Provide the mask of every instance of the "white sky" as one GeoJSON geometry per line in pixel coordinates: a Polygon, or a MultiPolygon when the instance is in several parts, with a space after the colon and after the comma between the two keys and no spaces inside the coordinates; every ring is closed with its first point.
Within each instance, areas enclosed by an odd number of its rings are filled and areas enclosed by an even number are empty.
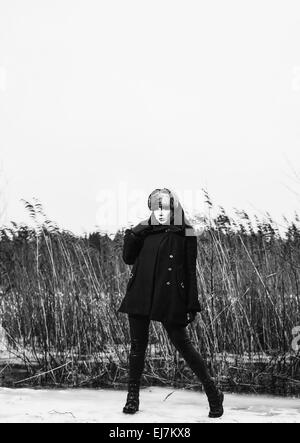
{"type": "MultiPolygon", "coordinates": [[[[299,174],[300,110],[300,2],[285,0],[220,1],[135,0],[78,1],[74,0],[42,1],[0,0],[0,158],[6,183],[4,189],[8,203],[7,220],[28,221],[21,199],[31,200],[34,196],[43,203],[47,215],[64,227],[78,233],[98,226],[111,231],[149,215],[146,199],[150,192],[156,187],[171,187],[181,194],[196,195],[203,187],[207,189],[215,204],[222,206],[229,212],[236,208],[260,215],[268,210],[280,222],[282,216],[292,217],[299,204],[299,198],[293,191],[300,191],[300,182],[293,178],[293,168],[299,174]],[[141,192],[138,217],[134,212],[134,192],[141,192]],[[111,197],[112,208],[100,202],[103,197],[111,197]]],[[[205,211],[203,202],[193,201],[191,211],[205,211]]]]}

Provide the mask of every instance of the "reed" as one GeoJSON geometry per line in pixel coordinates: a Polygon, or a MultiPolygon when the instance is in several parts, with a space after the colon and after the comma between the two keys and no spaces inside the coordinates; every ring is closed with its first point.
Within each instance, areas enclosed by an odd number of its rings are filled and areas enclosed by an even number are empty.
{"type": "MultiPolygon", "coordinates": [[[[126,315],[116,313],[124,293],[130,270],[121,258],[124,230],[119,230],[114,239],[96,232],[81,237],[60,228],[47,218],[40,202],[24,202],[34,222],[34,227],[12,223],[0,230],[0,304],[1,323],[8,341],[11,353],[22,359],[27,370],[26,384],[40,385],[44,384],[82,386],[115,385],[126,382],[129,347],[129,333],[126,315]]],[[[222,207],[217,215],[203,218],[209,230],[197,240],[199,247],[197,269],[200,301],[204,309],[188,328],[195,345],[206,358],[220,383],[231,390],[298,394],[300,383],[299,355],[291,348],[293,327],[300,325],[300,297],[299,290],[300,268],[300,233],[298,216],[291,222],[286,221],[285,233],[280,235],[278,227],[271,217],[261,220],[256,217],[254,223],[244,211],[236,211],[235,219],[230,218],[222,207]]],[[[197,389],[200,385],[169,341],[160,323],[151,322],[150,340],[143,379],[145,384],[173,384],[197,389]]],[[[214,207],[206,193],[208,208],[214,207]]]]}

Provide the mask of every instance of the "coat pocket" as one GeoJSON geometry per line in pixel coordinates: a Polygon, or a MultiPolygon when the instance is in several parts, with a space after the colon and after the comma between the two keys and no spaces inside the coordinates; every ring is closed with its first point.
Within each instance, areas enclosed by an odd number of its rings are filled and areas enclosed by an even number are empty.
{"type": "Polygon", "coordinates": [[[180,266],[176,268],[176,277],[178,289],[178,291],[183,301],[186,303],[186,291],[185,276],[183,268],[183,266],[180,266]]]}
{"type": "Polygon", "coordinates": [[[127,289],[128,291],[131,287],[135,279],[137,271],[137,267],[138,263],[137,261],[133,266],[129,275],[129,279],[127,285],[127,289]]]}

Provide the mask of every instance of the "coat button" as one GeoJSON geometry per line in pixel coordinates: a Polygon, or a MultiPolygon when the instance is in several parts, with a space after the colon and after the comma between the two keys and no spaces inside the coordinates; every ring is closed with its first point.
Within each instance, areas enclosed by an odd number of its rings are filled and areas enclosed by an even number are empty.
{"type": "Polygon", "coordinates": [[[170,285],[170,281],[167,281],[166,284],[169,285],[170,285]]]}
{"type": "Polygon", "coordinates": [[[171,254],[168,256],[171,258],[173,258],[173,255],[171,254]]]}

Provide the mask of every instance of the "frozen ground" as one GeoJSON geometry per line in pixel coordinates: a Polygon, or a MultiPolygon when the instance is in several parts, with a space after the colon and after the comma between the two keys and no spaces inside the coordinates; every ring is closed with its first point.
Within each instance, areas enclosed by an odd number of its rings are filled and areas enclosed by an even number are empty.
{"type": "Polygon", "coordinates": [[[197,422],[201,423],[246,422],[295,422],[300,423],[300,399],[296,399],[251,395],[225,394],[225,413],[222,419],[213,420],[208,418],[208,408],[206,398],[203,393],[184,390],[160,387],[141,388],[140,399],[140,411],[134,415],[127,415],[122,413],[122,409],[127,395],[125,390],[86,389],[52,390],[15,389],[0,388],[0,422],[101,422],[105,423],[148,422],[152,423],[183,422],[190,423],[197,422]]]}

